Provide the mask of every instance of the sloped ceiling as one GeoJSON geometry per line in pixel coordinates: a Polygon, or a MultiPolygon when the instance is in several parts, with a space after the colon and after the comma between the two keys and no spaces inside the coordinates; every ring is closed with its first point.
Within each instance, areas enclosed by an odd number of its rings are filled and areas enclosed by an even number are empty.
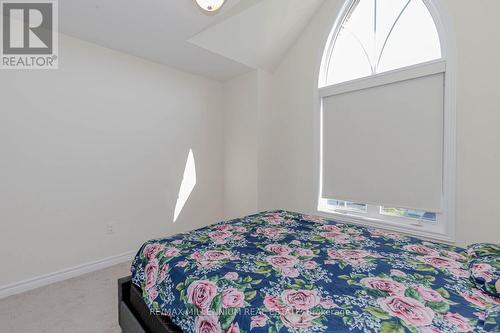
{"type": "Polygon", "coordinates": [[[65,0],[59,2],[59,29],[62,33],[106,47],[186,71],[222,81],[249,71],[253,68],[261,68],[269,71],[273,69],[286,51],[291,46],[323,0],[228,0],[221,10],[215,15],[209,15],[199,9],[194,0],[65,0]]]}
{"type": "Polygon", "coordinates": [[[205,30],[189,40],[194,44],[253,68],[260,68],[272,72],[279,63],[286,52],[295,41],[324,0],[266,0],[236,14],[205,30]]]}

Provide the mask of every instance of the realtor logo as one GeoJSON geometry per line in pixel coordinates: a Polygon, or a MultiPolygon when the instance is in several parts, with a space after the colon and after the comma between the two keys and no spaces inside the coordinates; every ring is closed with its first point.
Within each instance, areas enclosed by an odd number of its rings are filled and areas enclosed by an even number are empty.
{"type": "Polygon", "coordinates": [[[5,69],[56,69],[58,65],[57,2],[53,0],[20,1],[5,0],[0,1],[1,13],[1,50],[0,54],[1,58],[0,68],[5,69]]]}

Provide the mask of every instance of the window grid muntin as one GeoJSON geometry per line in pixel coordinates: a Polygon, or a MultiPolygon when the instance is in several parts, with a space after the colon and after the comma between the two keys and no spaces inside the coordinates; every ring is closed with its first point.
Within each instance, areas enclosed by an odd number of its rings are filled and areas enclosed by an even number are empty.
{"type": "Polygon", "coordinates": [[[357,216],[363,218],[370,218],[380,220],[385,220],[393,222],[397,222],[405,224],[420,225],[427,223],[435,224],[440,222],[441,218],[441,214],[436,212],[426,212],[412,209],[392,207],[386,207],[379,205],[355,203],[342,200],[321,198],[318,206],[318,210],[329,213],[347,214],[357,216]],[[420,218],[408,216],[402,216],[383,212],[384,208],[389,209],[402,210],[406,210],[408,213],[412,211],[418,211],[424,214],[420,215],[426,215],[433,214],[435,219],[427,218],[420,218]],[[352,205],[366,206],[365,210],[352,208],[352,205]],[[342,204],[333,204],[330,202],[338,202],[342,204]]]}
{"type": "MultiPolygon", "coordinates": [[[[436,23],[435,18],[427,3],[427,0],[408,0],[402,8],[396,18],[384,41],[384,43],[376,64],[376,69],[371,64],[370,57],[366,56],[371,69],[372,69],[372,75],[378,75],[386,72],[413,66],[442,59],[443,59],[443,49],[441,43],[441,39],[440,32],[436,23]],[[386,70],[378,71],[385,48],[397,24],[412,1],[415,2],[420,1],[427,10],[436,30],[436,34],[440,56],[438,57],[432,57],[426,60],[386,70]]],[[[336,29],[332,31],[332,34],[327,45],[326,51],[323,56],[323,64],[320,76],[320,81],[319,88],[331,85],[333,85],[345,83],[354,80],[366,78],[371,76],[363,76],[332,83],[329,79],[330,73],[330,69],[334,53],[335,47],[342,32],[345,28],[345,25],[354,13],[361,0],[353,0],[344,12],[346,13],[338,25],[336,29]]],[[[373,0],[375,3],[375,11],[376,11],[378,0],[373,0]]],[[[366,47],[361,48],[366,51],[366,47]]],[[[374,21],[376,22],[376,15],[374,21]]],[[[373,25],[376,27],[376,23],[373,25]]]]}

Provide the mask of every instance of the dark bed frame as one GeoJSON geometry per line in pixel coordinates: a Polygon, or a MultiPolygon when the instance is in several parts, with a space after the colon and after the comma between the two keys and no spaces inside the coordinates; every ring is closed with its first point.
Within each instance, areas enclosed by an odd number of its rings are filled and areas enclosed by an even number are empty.
{"type": "Polygon", "coordinates": [[[142,291],[136,286],[132,284],[130,276],[118,279],[118,306],[119,324],[123,333],[182,333],[182,331],[179,327],[172,323],[168,317],[155,315],[151,313],[147,306],[142,299],[142,291]]]}

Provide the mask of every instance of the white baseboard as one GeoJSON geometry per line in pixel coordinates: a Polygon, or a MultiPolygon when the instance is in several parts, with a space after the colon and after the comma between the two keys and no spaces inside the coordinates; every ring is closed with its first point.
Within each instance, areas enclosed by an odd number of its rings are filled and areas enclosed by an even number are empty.
{"type": "Polygon", "coordinates": [[[0,299],[34,289],[57,282],[65,280],[109,267],[118,264],[132,260],[137,251],[131,251],[118,255],[83,264],[58,271],[6,285],[0,287],[0,299]]]}

